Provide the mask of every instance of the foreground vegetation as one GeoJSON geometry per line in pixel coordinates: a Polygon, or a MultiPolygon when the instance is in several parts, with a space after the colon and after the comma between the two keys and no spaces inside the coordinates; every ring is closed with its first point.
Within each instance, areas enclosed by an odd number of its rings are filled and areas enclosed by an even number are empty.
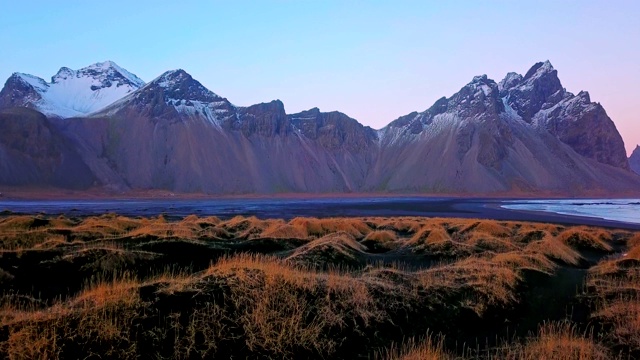
{"type": "Polygon", "coordinates": [[[460,219],[416,218],[357,218],[270,220],[238,217],[226,220],[191,216],[174,222],[158,218],[127,218],[111,214],[81,219],[5,215],[0,222],[0,356],[11,359],[46,358],[327,358],[430,359],[484,358],[489,359],[599,359],[640,357],[640,233],[575,226],[460,219]]]}

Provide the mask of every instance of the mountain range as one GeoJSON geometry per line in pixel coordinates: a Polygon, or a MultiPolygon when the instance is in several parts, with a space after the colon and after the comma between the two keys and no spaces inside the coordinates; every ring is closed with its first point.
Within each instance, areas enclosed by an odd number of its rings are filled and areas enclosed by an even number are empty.
{"type": "Polygon", "coordinates": [[[621,136],[601,104],[592,102],[587,92],[571,93],[564,89],[550,61],[535,64],[524,75],[509,73],[499,82],[478,75],[451,97],[438,99],[429,109],[399,117],[377,131],[340,112],[322,112],[316,108],[288,115],[281,100],[241,107],[208,89],[183,70],[168,71],[148,83],[109,60],[76,70],[64,67],[49,82],[29,74],[13,73],[0,93],[0,185],[33,188],[105,189],[120,192],[157,189],[183,193],[231,194],[318,193],[363,193],[522,194],[595,195],[640,193],[640,176],[631,171],[639,171],[640,151],[628,160],[621,136]]]}

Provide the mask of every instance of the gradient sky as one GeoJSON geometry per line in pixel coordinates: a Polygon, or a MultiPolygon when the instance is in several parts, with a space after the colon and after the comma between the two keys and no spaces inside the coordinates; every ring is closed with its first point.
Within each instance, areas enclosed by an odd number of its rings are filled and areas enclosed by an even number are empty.
{"type": "Polygon", "coordinates": [[[640,1],[301,1],[192,1],[166,2],[141,0],[131,1],[64,1],[0,0],[0,78],[2,82],[17,70],[49,79],[62,66],[77,69],[99,61],[112,60],[147,81],[170,69],[183,68],[207,87],[237,105],[246,105],[278,99],[283,100],[288,114],[318,106],[323,111],[339,110],[367,125],[378,129],[401,115],[427,109],[440,97],[453,95],[476,75],[485,74],[498,82],[509,70],[523,74],[536,62],[549,59],[557,70],[564,86],[571,92],[589,91],[592,100],[602,104],[623,136],[628,153],[640,142],[640,117],[637,109],[640,97],[640,1]]]}

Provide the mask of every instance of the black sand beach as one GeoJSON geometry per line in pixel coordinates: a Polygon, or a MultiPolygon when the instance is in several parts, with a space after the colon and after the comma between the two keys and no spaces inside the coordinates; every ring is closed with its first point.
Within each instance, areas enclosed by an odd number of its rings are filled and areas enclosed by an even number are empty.
{"type": "Polygon", "coordinates": [[[572,216],[547,212],[504,209],[501,204],[518,199],[473,198],[475,199],[419,197],[356,197],[354,198],[283,198],[219,199],[147,199],[102,200],[98,199],[86,200],[34,200],[0,201],[0,211],[10,212],[16,214],[38,214],[76,216],[80,217],[100,215],[106,213],[115,213],[127,216],[155,216],[161,214],[169,218],[179,219],[192,214],[200,216],[217,216],[221,218],[228,218],[239,215],[244,216],[255,216],[262,219],[277,218],[288,220],[297,217],[349,217],[378,216],[387,217],[410,216],[472,218],[500,220],[528,221],[569,225],[584,225],[634,230],[640,230],[640,224],[636,224],[583,216],[572,216]]]}

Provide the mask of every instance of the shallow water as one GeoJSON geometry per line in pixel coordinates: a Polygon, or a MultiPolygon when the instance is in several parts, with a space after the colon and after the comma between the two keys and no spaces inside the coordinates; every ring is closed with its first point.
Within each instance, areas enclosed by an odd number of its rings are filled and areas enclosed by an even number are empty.
{"type": "Polygon", "coordinates": [[[591,224],[602,219],[606,219],[596,225],[613,225],[617,222],[640,225],[640,199],[558,200],[539,199],[535,200],[476,199],[422,197],[359,197],[355,198],[313,198],[211,199],[97,200],[10,200],[0,201],[0,211],[7,210],[15,213],[28,214],[44,213],[49,215],[86,216],[113,213],[129,216],[155,216],[161,214],[169,217],[178,218],[193,214],[200,216],[214,215],[225,219],[238,215],[289,219],[300,216],[313,217],[374,216],[386,217],[397,216],[414,216],[484,218],[506,220],[525,220],[551,222],[565,222],[591,224]],[[556,214],[560,214],[565,218],[558,218],[556,214]]]}
{"type": "Polygon", "coordinates": [[[562,200],[519,200],[507,201],[500,206],[507,209],[548,212],[565,215],[583,217],[591,217],[609,220],[640,224],[640,199],[566,199],[562,200]]]}
{"type": "Polygon", "coordinates": [[[299,216],[319,217],[348,216],[423,216],[435,213],[446,213],[451,210],[451,200],[440,198],[403,198],[380,197],[376,198],[359,198],[281,199],[276,198],[262,199],[243,199],[171,200],[162,199],[144,200],[82,200],[0,201],[0,211],[5,210],[17,213],[30,214],[44,213],[52,215],[62,214],[73,216],[99,215],[106,213],[116,213],[129,216],[153,216],[161,214],[177,217],[182,217],[192,214],[203,216],[213,215],[226,218],[238,215],[266,218],[291,218],[299,216]]]}

